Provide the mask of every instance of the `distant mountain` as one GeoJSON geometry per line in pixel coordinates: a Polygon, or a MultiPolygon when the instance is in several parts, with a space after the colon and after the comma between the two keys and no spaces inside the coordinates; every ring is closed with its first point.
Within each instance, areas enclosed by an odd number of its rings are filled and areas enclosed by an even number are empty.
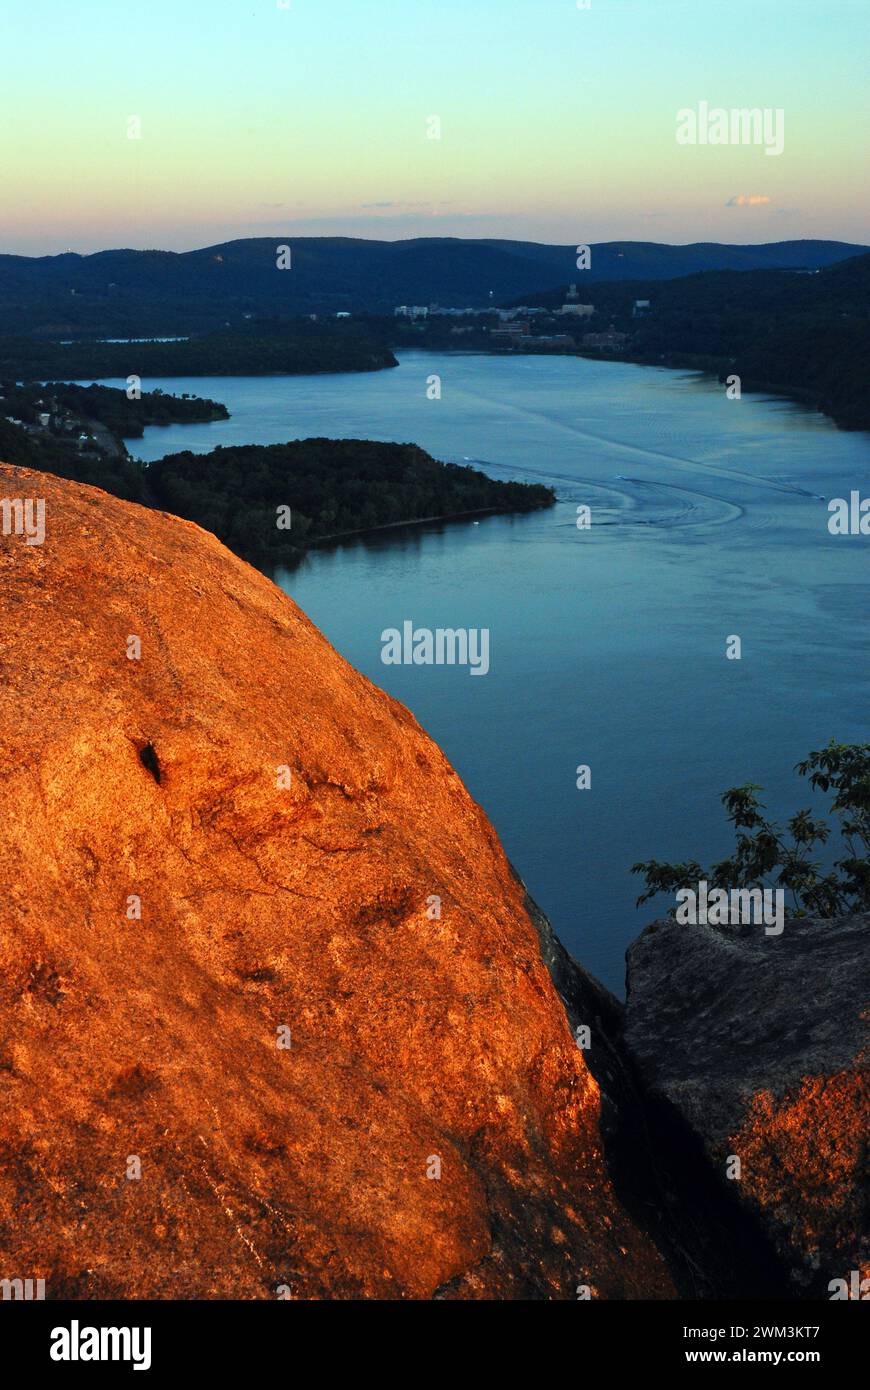
{"type": "Polygon", "coordinates": [[[0,319],[6,332],[36,332],[46,336],[169,334],[203,331],[239,321],[245,315],[391,311],[396,304],[436,302],[451,307],[503,302],[530,291],[544,291],[563,281],[596,282],[635,280],[666,280],[708,270],[819,269],[869,249],[836,241],[803,240],[745,246],[698,243],[679,247],[649,242],[613,242],[593,244],[590,270],[576,270],[576,247],[515,241],[426,238],[392,242],[347,238],[298,238],[288,235],[235,241],[190,252],[111,250],[84,256],[72,253],[49,257],[0,256],[0,319]],[[277,269],[278,247],[291,247],[291,268],[277,269]]]}
{"type": "MultiPolygon", "coordinates": [[[[625,337],[619,354],[629,360],[698,368],[722,374],[732,372],[740,376],[744,389],[778,390],[828,413],[843,426],[870,430],[870,255],[863,254],[805,275],[786,270],[710,271],[679,279],[598,283],[588,296],[596,312],[586,324],[597,331],[612,328],[625,337]],[[636,299],[650,302],[638,318],[633,311],[636,299]]],[[[515,301],[555,310],[565,302],[566,284],[546,292],[527,291],[515,301]]]]}

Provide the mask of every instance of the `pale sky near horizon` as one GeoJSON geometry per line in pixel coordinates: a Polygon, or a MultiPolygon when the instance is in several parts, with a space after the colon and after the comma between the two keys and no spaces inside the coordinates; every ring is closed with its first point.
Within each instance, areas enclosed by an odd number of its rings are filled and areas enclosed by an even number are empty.
{"type": "Polygon", "coordinates": [[[867,71],[870,4],[865,0],[595,0],[585,10],[570,0],[292,0],[151,0],[124,7],[111,0],[44,0],[36,7],[0,0],[5,79],[0,90],[3,190],[0,212],[0,253],[42,254],[123,246],[187,249],[247,235],[339,235],[393,238],[425,235],[504,237],[574,244],[607,240],[765,242],[812,236],[870,243],[867,71]],[[677,111],[706,101],[710,107],[783,109],[784,152],[768,156],[760,145],[678,145],[675,135],[677,111]],[[141,139],[128,139],[130,117],[141,121],[141,139]],[[432,116],[440,119],[441,139],[428,139],[432,116]]]}

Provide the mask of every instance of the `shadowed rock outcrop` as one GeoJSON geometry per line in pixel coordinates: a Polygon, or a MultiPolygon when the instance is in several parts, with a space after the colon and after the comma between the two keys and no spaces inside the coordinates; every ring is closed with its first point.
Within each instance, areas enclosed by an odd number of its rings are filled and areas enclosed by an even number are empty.
{"type": "Polygon", "coordinates": [[[696,1139],[721,1183],[722,1198],[735,1204],[735,1214],[750,1219],[796,1293],[828,1298],[830,1281],[870,1273],[868,1151],[870,1119],[870,916],[833,920],[798,919],[787,923],[781,936],[766,936],[762,927],[685,926],[669,920],[652,924],[628,950],[626,1040],[647,1096],[664,1104],[685,1128],[687,1143],[696,1139]],[[740,1177],[727,1178],[726,1164],[740,1159],[740,1177]]]}
{"type": "Polygon", "coordinates": [[[287,596],[197,527],[55,478],[0,466],[0,497],[46,499],[46,537],[40,546],[11,533],[0,538],[3,613],[0,668],[0,1277],[45,1278],[47,1297],[275,1298],[389,1298],[574,1297],[581,1283],[599,1298],[671,1296],[672,1286],[659,1254],[614,1193],[600,1133],[601,1089],[574,1042],[517,881],[485,816],[411,714],[345,663],[287,596]]]}

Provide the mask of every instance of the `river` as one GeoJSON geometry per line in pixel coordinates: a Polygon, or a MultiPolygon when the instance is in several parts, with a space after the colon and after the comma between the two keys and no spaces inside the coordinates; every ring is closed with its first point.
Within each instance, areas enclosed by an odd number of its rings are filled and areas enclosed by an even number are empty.
{"type": "Polygon", "coordinates": [[[342,376],[168,379],[142,386],[214,397],[231,410],[230,421],[149,429],[130,451],[149,461],[169,452],[321,435],[416,442],[440,459],[473,462],[495,477],[551,482],[560,500],[552,511],[383,532],[310,553],[297,568],[273,575],[351,662],[409,706],[446,753],[494,823],[513,862],[573,954],[617,992],[622,992],[624,948],[654,913],[634,906],[641,882],[629,872],[632,861],[650,858],[711,860],[726,854],[732,841],[718,798],[724,789],[749,780],[763,784],[768,808],[783,818],[809,800],[793,764],[830,739],[870,739],[866,538],[828,534],[827,498],[870,495],[869,436],[839,431],[823,417],[791,403],[750,394],[731,402],[716,382],[692,373],[556,356],[451,355],[407,352],[396,370],[342,376]],[[417,626],[490,629],[490,670],[482,679],[460,666],[383,665],[381,632],[408,619],[417,626]],[[726,659],[726,638],[741,637],[741,659],[726,659]],[[590,528],[577,529],[577,506],[591,507],[590,528]],[[591,787],[577,789],[578,766],[591,768],[591,787]],[[430,400],[426,384],[437,374],[442,397],[430,400]]]}

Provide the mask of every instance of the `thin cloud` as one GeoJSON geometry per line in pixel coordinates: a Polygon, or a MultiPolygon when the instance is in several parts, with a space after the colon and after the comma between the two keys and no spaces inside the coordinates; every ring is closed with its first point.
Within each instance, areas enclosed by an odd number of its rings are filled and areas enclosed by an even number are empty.
{"type": "Polygon", "coordinates": [[[754,194],[740,194],[735,195],[726,202],[725,207],[751,207],[771,204],[771,199],[768,195],[754,194]]]}
{"type": "Polygon", "coordinates": [[[453,201],[441,200],[437,204],[430,201],[387,201],[369,202],[359,205],[364,209],[409,209],[430,208],[436,206],[451,206],[453,201]]]}

